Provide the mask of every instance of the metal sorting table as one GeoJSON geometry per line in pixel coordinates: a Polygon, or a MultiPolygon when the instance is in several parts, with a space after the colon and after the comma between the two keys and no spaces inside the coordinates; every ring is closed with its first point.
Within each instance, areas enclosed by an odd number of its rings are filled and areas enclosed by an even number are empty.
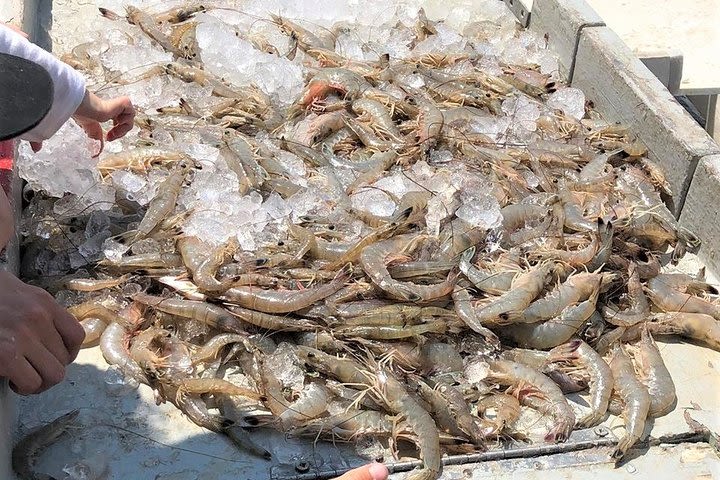
{"type": "MultiPolygon", "coordinates": [[[[210,479],[297,479],[330,478],[345,469],[365,462],[347,445],[291,439],[276,431],[258,431],[259,442],[276,457],[271,463],[248,457],[214,433],[208,432],[187,421],[172,405],[156,406],[148,388],[130,389],[109,373],[98,348],[84,349],[67,373],[67,380],[43,395],[18,399],[18,435],[73,408],[81,408],[79,428],[43,453],[38,468],[62,476],[62,469],[81,461],[101,478],[154,478],[159,480],[210,479]],[[310,466],[309,472],[296,468],[310,466]]],[[[548,36],[548,44],[560,57],[561,73],[572,78],[572,85],[582,89],[605,117],[625,123],[647,144],[651,157],[668,171],[675,198],[674,214],[704,241],[698,257],[714,274],[720,272],[718,213],[707,200],[720,197],[720,149],[685,112],[662,85],[583,0],[536,0],[530,12],[529,29],[548,36]]],[[[599,428],[575,432],[566,445],[532,445],[509,450],[446,458],[445,479],[465,479],[533,477],[588,479],[604,474],[623,479],[653,476],[659,479],[720,478],[716,439],[695,435],[685,418],[685,413],[714,432],[720,432],[719,352],[666,338],[659,346],[677,387],[678,403],[672,414],[648,423],[646,432],[653,440],[617,469],[608,459],[610,446],[622,431],[622,420],[612,416],[599,428]]],[[[48,2],[16,1],[0,9],[0,20],[19,20],[35,39],[49,39],[46,30],[35,31],[36,24],[49,25],[48,2]]],[[[58,18],[70,11],[89,22],[95,12],[92,2],[55,0],[53,7],[58,18]]],[[[7,462],[10,443],[1,437],[0,475],[11,479],[7,462]]],[[[391,465],[394,480],[403,478],[414,462],[399,462],[391,465]]],[[[0,398],[4,405],[0,426],[14,422],[10,399],[0,398]]],[[[697,269],[697,259],[688,259],[687,269],[697,269]]],[[[58,22],[54,34],[63,35],[58,22]]],[[[573,401],[584,404],[582,397],[574,396],[573,401]]]]}

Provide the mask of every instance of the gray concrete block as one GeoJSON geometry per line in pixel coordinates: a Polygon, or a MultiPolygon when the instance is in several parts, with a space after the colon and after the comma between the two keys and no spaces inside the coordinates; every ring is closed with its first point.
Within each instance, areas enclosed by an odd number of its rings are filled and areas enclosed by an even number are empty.
{"type": "Polygon", "coordinates": [[[695,234],[703,241],[698,256],[708,268],[712,272],[716,275],[720,275],[720,210],[717,203],[720,198],[720,155],[712,155],[701,159],[693,177],[680,218],[680,224],[695,234]]]}
{"type": "Polygon", "coordinates": [[[720,148],[677,102],[672,95],[629,49],[611,29],[606,27],[585,28],[581,33],[575,65],[573,86],[582,89],[589,100],[593,101],[598,112],[608,119],[624,124],[645,143],[649,151],[649,157],[660,165],[664,170],[674,194],[674,215],[679,215],[694,172],[700,158],[709,155],[720,153],[720,148]]]}
{"type": "Polygon", "coordinates": [[[579,32],[587,25],[603,25],[602,18],[583,0],[534,0],[531,13],[529,29],[539,35],[547,37],[548,47],[557,54],[560,67],[560,73],[563,77],[568,78],[573,62],[579,32]]]}

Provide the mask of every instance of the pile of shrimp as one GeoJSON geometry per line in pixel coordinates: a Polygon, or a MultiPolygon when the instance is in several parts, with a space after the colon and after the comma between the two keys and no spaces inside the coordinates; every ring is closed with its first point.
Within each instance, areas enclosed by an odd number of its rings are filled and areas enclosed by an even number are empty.
{"type": "MultiPolygon", "coordinates": [[[[270,427],[295,435],[351,442],[369,436],[386,443],[396,457],[413,445],[422,464],[407,478],[428,480],[442,475],[442,455],[502,448],[518,441],[565,442],[574,430],[596,426],[611,412],[624,418],[626,431],[612,455],[620,459],[641,438],[646,421],[675,409],[675,387],[653,338],[676,334],[714,349],[720,348],[720,308],[716,289],[699,276],[664,272],[700,243],[678,224],[666,205],[673,197],[663,173],[647,156],[646,148],[622,126],[602,120],[589,103],[581,121],[546,106],[547,97],[562,85],[535,65],[500,64],[501,72],[487,73],[482,55],[470,49],[460,54],[437,52],[400,59],[381,54],[375,62],[342,57],[327,31],[274,15],[267,19],[288,36],[286,53],[254,37],[253,45],[269,55],[285,55],[305,67],[308,81],[298,98],[280,102],[258,88],[233,85],[204,69],[194,34],[197,17],[209,8],[198,5],[153,14],[129,6],[126,12],[101,11],[105,18],[141,31],[176,60],[149,73],[209,88],[214,102],[196,106],[183,99],[176,106],[139,114],[135,147],[101,155],[97,166],[104,176],[123,169],[142,174],[165,172],[154,196],[145,207],[122,198],[112,212],[114,241],[126,245],[126,253],[100,259],[87,269],[43,285],[61,297],[86,330],[85,347],[99,346],[106,360],[127,378],[152,388],[159,402],[171,402],[196,424],[231,438],[244,452],[270,459],[270,453],[253,438],[253,428],[270,427]],[[325,189],[333,195],[309,214],[285,217],[269,225],[255,249],[242,249],[234,236],[219,244],[184,230],[190,212],[177,201],[202,170],[203,164],[183,150],[153,138],[190,132],[220,151],[240,195],[278,195],[290,204],[309,189],[325,189]],[[532,103],[543,112],[527,141],[499,143],[473,126],[477,118],[507,116],[502,106],[510,99],[532,103]],[[494,226],[475,225],[454,214],[459,206],[473,203],[463,195],[478,178],[502,216],[494,226]],[[396,204],[386,216],[358,206],[349,197],[369,190],[380,191],[396,204]],[[518,419],[534,410],[549,426],[539,438],[532,437],[518,419]],[[399,196],[375,184],[393,175],[417,186],[399,196]],[[311,183],[296,182],[280,159],[289,156],[300,163],[311,183]],[[431,178],[449,177],[450,194],[428,188],[431,178]],[[587,407],[568,401],[566,393],[587,391],[587,407]],[[428,212],[439,202],[445,208],[432,226],[428,212]],[[438,161],[439,152],[451,152],[452,161],[438,161]]],[[[442,25],[420,13],[411,29],[416,43],[432,37],[442,25]]],[[[78,228],[68,221],[48,240],[59,245],[78,228]]],[[[91,56],[65,56],[76,68],[93,70],[91,56]]],[[[35,197],[29,211],[37,221],[45,198],[35,197]]]]}

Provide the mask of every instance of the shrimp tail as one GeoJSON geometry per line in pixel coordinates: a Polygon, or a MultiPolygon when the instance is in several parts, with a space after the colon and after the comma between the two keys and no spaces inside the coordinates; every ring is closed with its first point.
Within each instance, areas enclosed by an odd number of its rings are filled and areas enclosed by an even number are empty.
{"type": "Polygon", "coordinates": [[[101,7],[99,7],[99,11],[103,17],[107,18],[107,19],[115,21],[123,18],[122,16],[108,9],[101,7]]]}

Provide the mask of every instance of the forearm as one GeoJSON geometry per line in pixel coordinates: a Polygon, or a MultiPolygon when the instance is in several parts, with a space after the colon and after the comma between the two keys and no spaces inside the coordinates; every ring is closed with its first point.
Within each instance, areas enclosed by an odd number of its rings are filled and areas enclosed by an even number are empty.
{"type": "Polygon", "coordinates": [[[23,139],[38,142],[50,138],[73,114],[84,99],[86,93],[84,76],[59,60],[50,53],[26,40],[20,35],[4,25],[0,25],[0,52],[18,56],[34,62],[44,67],[50,74],[53,80],[54,90],[54,97],[53,104],[49,113],[36,127],[22,136],[23,139]]]}

